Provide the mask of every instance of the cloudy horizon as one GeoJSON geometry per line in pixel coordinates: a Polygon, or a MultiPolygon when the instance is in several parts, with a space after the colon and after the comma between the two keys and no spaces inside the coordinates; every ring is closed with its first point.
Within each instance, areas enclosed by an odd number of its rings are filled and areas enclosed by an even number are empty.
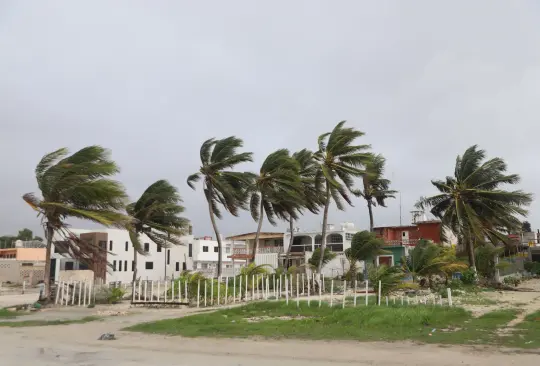
{"type": "MultiPolygon", "coordinates": [[[[321,0],[256,2],[247,0],[216,1],[96,1],[86,2],[54,1],[4,1],[0,3],[0,70],[1,163],[4,173],[0,182],[0,235],[13,235],[26,226],[42,237],[39,219],[20,197],[26,192],[38,192],[33,170],[43,155],[64,146],[73,151],[94,143],[110,149],[122,172],[116,178],[123,182],[133,201],[154,181],[165,178],[178,187],[196,236],[214,236],[202,190],[192,191],[185,182],[188,175],[199,170],[199,147],[207,138],[235,135],[244,140],[244,151],[254,152],[254,162],[242,167],[255,172],[267,155],[277,149],[315,149],[318,135],[331,130],[341,120],[367,134],[357,142],[372,145],[373,152],[384,154],[387,160],[386,176],[392,180],[392,188],[401,192],[401,221],[408,224],[417,198],[436,193],[429,180],[452,175],[456,156],[475,143],[491,157],[504,157],[511,173],[520,173],[522,181],[516,188],[536,195],[539,173],[535,173],[534,157],[540,153],[535,137],[540,133],[538,97],[540,93],[540,3],[533,1],[325,1],[321,0]]],[[[328,223],[353,222],[360,230],[370,227],[366,204],[360,197],[342,213],[332,206],[328,223]]],[[[257,225],[246,211],[238,219],[226,214],[218,224],[223,236],[255,231],[257,225]]],[[[375,208],[375,226],[400,224],[400,202],[399,195],[384,208],[375,208]]],[[[305,214],[297,226],[310,231],[321,226],[322,215],[305,214]]],[[[535,231],[540,227],[539,205],[533,201],[528,219],[535,231]]],[[[274,227],[265,221],[263,231],[286,231],[286,222],[274,227]]],[[[76,228],[92,228],[88,222],[69,221],[76,228]]]]}

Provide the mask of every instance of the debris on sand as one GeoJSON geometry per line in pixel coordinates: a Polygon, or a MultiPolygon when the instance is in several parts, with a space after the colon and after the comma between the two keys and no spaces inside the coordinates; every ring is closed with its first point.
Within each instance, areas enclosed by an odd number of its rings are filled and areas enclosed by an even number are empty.
{"type": "Polygon", "coordinates": [[[116,338],[114,334],[112,333],[104,333],[97,339],[100,340],[116,340],[116,338]]]}

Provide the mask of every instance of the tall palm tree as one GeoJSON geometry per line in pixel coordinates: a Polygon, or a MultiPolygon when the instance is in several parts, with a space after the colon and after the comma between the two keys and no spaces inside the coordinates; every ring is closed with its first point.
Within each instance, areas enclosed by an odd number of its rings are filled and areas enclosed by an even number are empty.
{"type": "MultiPolygon", "coordinates": [[[[289,202],[293,205],[292,209],[301,214],[305,208],[306,209],[313,213],[318,214],[320,207],[324,205],[323,177],[323,174],[317,174],[319,167],[310,150],[304,149],[294,153],[292,157],[298,163],[299,169],[299,174],[302,186],[302,201],[295,201],[289,202]]],[[[290,241],[286,255],[285,263],[285,267],[287,267],[293,243],[294,243],[294,224],[295,220],[293,215],[289,214],[290,241]]]]}
{"type": "MultiPolygon", "coordinates": [[[[365,172],[364,167],[370,160],[373,155],[365,151],[370,148],[370,145],[354,145],[355,140],[365,134],[353,128],[344,127],[345,121],[340,121],[331,132],[320,135],[318,139],[318,150],[314,156],[319,164],[319,170],[318,174],[323,176],[324,186],[324,206],[322,232],[322,243],[321,247],[323,252],[326,247],[326,235],[328,216],[328,212],[331,200],[333,200],[340,211],[345,209],[342,199],[352,206],[352,202],[349,193],[351,193],[356,196],[360,196],[360,191],[354,188],[354,178],[363,176],[365,172]]],[[[322,270],[323,263],[320,259],[318,271],[322,270]]]]}
{"type": "Polygon", "coordinates": [[[382,155],[378,154],[373,156],[366,165],[366,171],[362,178],[363,180],[363,190],[360,195],[367,201],[370,221],[370,231],[374,230],[373,206],[380,206],[385,207],[385,200],[389,198],[395,198],[394,194],[398,191],[388,189],[390,185],[390,180],[384,178],[384,171],[386,159],[382,155]]]}
{"type": "Polygon", "coordinates": [[[384,250],[384,240],[376,237],[374,233],[370,231],[361,231],[354,234],[351,243],[351,247],[344,252],[351,263],[351,278],[356,278],[356,273],[354,273],[355,266],[357,261],[364,261],[364,279],[367,279],[368,273],[368,260],[373,260],[376,256],[384,254],[390,254],[391,252],[384,250]]]}
{"type": "Polygon", "coordinates": [[[527,212],[526,207],[532,202],[532,195],[519,190],[509,191],[503,189],[501,185],[519,183],[520,177],[516,174],[506,174],[507,166],[503,159],[495,158],[485,161],[486,153],[475,145],[466,150],[463,155],[457,157],[453,176],[449,176],[444,180],[432,180],[432,184],[439,190],[440,194],[418,200],[417,207],[421,209],[429,208],[434,216],[442,220],[441,236],[444,236],[444,230],[449,228],[458,238],[460,244],[464,244],[469,257],[469,263],[473,270],[476,270],[474,251],[475,244],[484,244],[489,241],[495,244],[508,241],[507,236],[502,233],[519,230],[521,223],[517,216],[526,216],[527,212]]]}
{"type": "Polygon", "coordinates": [[[250,192],[250,209],[253,219],[258,222],[258,226],[252,251],[252,256],[251,261],[254,262],[259,242],[260,233],[265,215],[270,223],[275,226],[276,224],[275,217],[285,220],[288,218],[298,219],[297,208],[303,203],[302,190],[302,183],[299,174],[299,165],[289,154],[288,149],[280,149],[268,155],[261,166],[259,173],[254,180],[250,192]]]}
{"type": "Polygon", "coordinates": [[[124,187],[118,182],[108,178],[119,172],[117,165],[110,158],[109,151],[99,146],[88,146],[69,156],[68,150],[64,148],[55,151],[44,156],[38,164],[35,170],[36,179],[43,198],[39,198],[33,193],[24,194],[23,198],[30,206],[38,212],[44,227],[46,242],[45,287],[44,295],[47,299],[50,295],[50,281],[51,247],[54,235],[63,239],[69,253],[76,259],[89,262],[97,259],[98,249],[70,234],[66,220],[70,217],[92,221],[107,226],[123,226],[130,218],[122,213],[125,206],[126,195],[124,187]]]}
{"type": "Polygon", "coordinates": [[[252,161],[252,153],[248,152],[240,153],[236,151],[243,146],[243,140],[232,136],[220,140],[212,139],[206,140],[202,145],[200,151],[201,166],[198,172],[189,176],[186,183],[193,189],[195,189],[195,183],[202,179],[204,193],[208,204],[208,208],[212,225],[218,242],[218,277],[221,276],[222,266],[222,240],[214,217],[221,219],[222,215],[218,205],[220,205],[234,216],[238,216],[240,210],[246,208],[247,200],[247,189],[251,186],[253,178],[253,174],[248,172],[235,172],[231,170],[239,164],[252,161]]]}
{"type": "Polygon", "coordinates": [[[179,216],[185,210],[181,204],[182,200],[176,188],[165,180],[158,180],[147,188],[138,200],[128,205],[126,209],[128,213],[134,220],[128,227],[131,242],[134,249],[134,260],[133,283],[137,278],[137,262],[138,254],[146,255],[142,246],[139,240],[139,235],[144,234],[153,242],[164,249],[172,245],[180,245],[181,243],[178,236],[184,235],[189,225],[189,220],[179,216]]]}

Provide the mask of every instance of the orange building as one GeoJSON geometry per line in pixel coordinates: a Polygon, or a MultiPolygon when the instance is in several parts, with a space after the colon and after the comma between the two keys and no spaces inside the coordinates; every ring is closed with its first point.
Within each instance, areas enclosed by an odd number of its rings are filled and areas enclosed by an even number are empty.
{"type": "Polygon", "coordinates": [[[441,243],[441,222],[437,220],[432,220],[428,221],[423,221],[408,225],[398,226],[376,227],[373,229],[377,236],[383,239],[387,245],[407,245],[414,246],[421,239],[425,239],[430,240],[436,243],[441,243]]]}
{"type": "Polygon", "coordinates": [[[23,261],[45,261],[46,252],[46,248],[7,248],[5,249],[0,249],[0,260],[10,259],[14,260],[23,261]]]}

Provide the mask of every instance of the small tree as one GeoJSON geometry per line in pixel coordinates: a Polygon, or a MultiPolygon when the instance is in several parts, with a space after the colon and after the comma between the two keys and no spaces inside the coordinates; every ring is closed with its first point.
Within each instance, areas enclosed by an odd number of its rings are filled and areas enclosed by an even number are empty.
{"type": "Polygon", "coordinates": [[[369,280],[376,291],[378,301],[378,291],[379,281],[381,281],[381,296],[387,296],[392,292],[402,287],[403,287],[402,281],[405,275],[403,271],[400,267],[395,266],[393,267],[389,267],[385,265],[376,266],[370,266],[368,272],[369,280]]]}
{"type": "Polygon", "coordinates": [[[328,248],[325,249],[324,254],[322,260],[321,259],[321,248],[318,248],[314,250],[314,251],[311,258],[308,261],[308,263],[312,269],[312,270],[317,271],[320,273],[322,272],[318,271],[319,267],[319,265],[322,261],[322,267],[320,267],[321,269],[328,263],[336,257],[336,254],[333,252],[328,248]]]}
{"type": "Polygon", "coordinates": [[[532,232],[532,230],[530,222],[526,221],[525,220],[522,224],[522,232],[532,232]]]}
{"type": "Polygon", "coordinates": [[[362,231],[354,234],[351,243],[351,248],[347,249],[345,253],[351,264],[350,271],[351,278],[356,278],[356,272],[353,272],[353,269],[356,269],[356,261],[364,261],[364,279],[368,276],[367,264],[369,260],[373,260],[378,255],[387,254],[392,253],[383,249],[384,245],[384,240],[376,237],[376,235],[372,232],[362,231]]]}

